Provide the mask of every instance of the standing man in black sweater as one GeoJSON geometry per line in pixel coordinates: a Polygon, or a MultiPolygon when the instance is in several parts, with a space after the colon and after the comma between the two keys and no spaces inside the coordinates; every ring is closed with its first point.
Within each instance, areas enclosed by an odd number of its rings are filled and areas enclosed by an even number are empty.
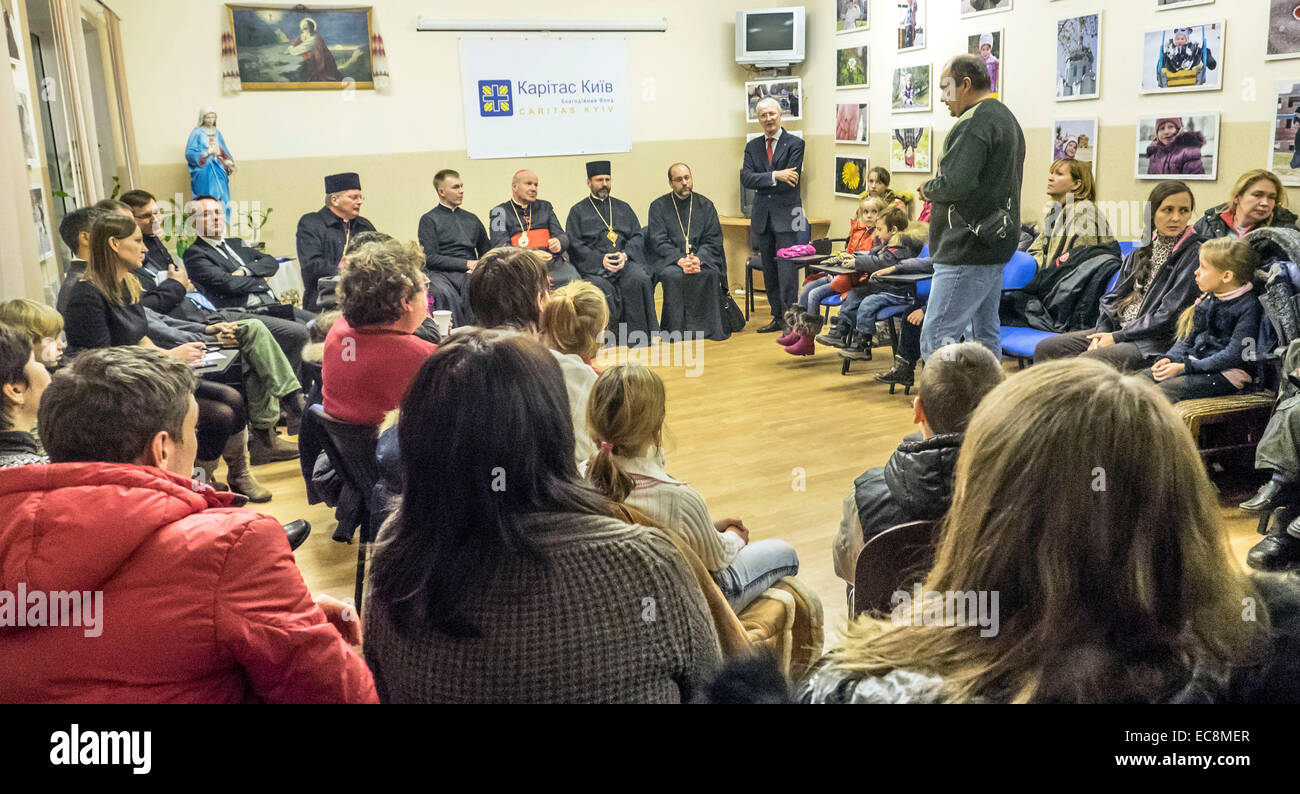
{"type": "Polygon", "coordinates": [[[1001,355],[999,310],[1003,267],[1016,251],[1019,238],[1021,186],[1026,147],[1021,127],[1006,105],[991,97],[991,81],[981,58],[962,54],[949,62],[941,77],[942,99],[957,122],[946,138],[939,176],[923,185],[918,192],[923,201],[932,202],[930,245],[934,262],[934,276],[921,336],[921,354],[927,359],[937,348],[963,338],[983,344],[997,355],[1001,355]]]}
{"type": "Polygon", "coordinates": [[[430,280],[429,295],[433,298],[434,310],[450,310],[456,327],[472,324],[464,292],[470,276],[480,259],[491,247],[485,227],[476,215],[461,208],[464,198],[464,184],[459,174],[452,170],[442,170],[435,175],[434,186],[439,197],[439,204],[419,219],[418,240],[426,255],[425,271],[430,280]]]}
{"type": "Polygon", "coordinates": [[[756,109],[764,134],[747,143],[740,177],[742,186],[756,191],[751,216],[751,240],[762,256],[765,289],[773,320],[757,332],[764,333],[784,330],[783,319],[786,309],[797,301],[799,268],[777,259],[776,250],[797,244],[799,231],[807,228],[799,187],[804,156],[804,141],[781,128],[782,110],[778,101],[770,97],[760,101],[756,109]]]}

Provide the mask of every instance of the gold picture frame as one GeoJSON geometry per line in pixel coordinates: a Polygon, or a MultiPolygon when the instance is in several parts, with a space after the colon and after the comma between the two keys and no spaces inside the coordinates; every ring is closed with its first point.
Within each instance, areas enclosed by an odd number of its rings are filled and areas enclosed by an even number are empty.
{"type": "Polygon", "coordinates": [[[371,90],[375,89],[373,55],[371,48],[374,32],[372,6],[314,7],[256,4],[226,4],[228,26],[233,40],[243,91],[335,90],[371,90]]]}

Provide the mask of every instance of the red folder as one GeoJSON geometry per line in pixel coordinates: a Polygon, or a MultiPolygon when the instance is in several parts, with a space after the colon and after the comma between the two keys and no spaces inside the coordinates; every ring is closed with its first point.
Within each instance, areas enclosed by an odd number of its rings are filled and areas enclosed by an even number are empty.
{"type": "Polygon", "coordinates": [[[520,238],[525,234],[521,232],[510,240],[515,247],[524,247],[534,249],[548,249],[551,238],[547,229],[534,229],[527,232],[528,240],[528,245],[524,246],[520,244],[520,238]]]}

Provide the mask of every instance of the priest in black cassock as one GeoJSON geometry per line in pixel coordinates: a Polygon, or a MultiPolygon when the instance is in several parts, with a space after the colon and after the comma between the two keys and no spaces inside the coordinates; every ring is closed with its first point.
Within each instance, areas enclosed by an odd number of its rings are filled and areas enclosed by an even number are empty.
{"type": "Polygon", "coordinates": [[[534,249],[547,265],[550,284],[555,289],[579,278],[578,273],[565,256],[570,241],[559,221],[551,204],[538,198],[539,180],[534,172],[524,169],[514,173],[511,189],[511,199],[493,208],[489,216],[489,235],[492,248],[511,246],[534,249]]]}
{"type": "Polygon", "coordinates": [[[363,199],[359,174],[345,173],[325,177],[326,205],[318,211],[304,215],[299,221],[296,238],[298,259],[304,285],[303,306],[310,312],[319,312],[317,299],[319,279],[336,276],[344,256],[350,248],[352,238],[364,232],[377,230],[370,221],[360,215],[363,199]]]}
{"type": "Polygon", "coordinates": [[[454,325],[459,328],[473,323],[465,296],[465,289],[470,275],[480,259],[491,247],[486,231],[481,221],[472,213],[461,208],[464,198],[464,184],[459,174],[452,170],[442,170],[435,176],[434,183],[440,203],[420,219],[417,238],[426,256],[425,270],[430,281],[429,292],[435,310],[451,310],[454,325]]]}
{"type": "Polygon", "coordinates": [[[644,255],[641,224],[630,205],[610,196],[612,181],[610,164],[607,160],[587,163],[589,195],[570,210],[566,224],[574,263],[584,278],[599,287],[605,294],[609,305],[611,329],[623,326],[621,343],[631,346],[641,343],[642,335],[646,343],[660,331],[655,309],[653,282],[643,263],[629,258],[629,250],[644,255]]]}
{"type": "Polygon", "coordinates": [[[722,316],[721,296],[726,284],[726,266],[720,222],[714,204],[707,198],[693,191],[693,178],[688,166],[678,162],[668,172],[671,192],[657,199],[650,205],[646,249],[648,262],[663,290],[662,330],[668,332],[685,332],[719,341],[729,338],[722,316]]]}

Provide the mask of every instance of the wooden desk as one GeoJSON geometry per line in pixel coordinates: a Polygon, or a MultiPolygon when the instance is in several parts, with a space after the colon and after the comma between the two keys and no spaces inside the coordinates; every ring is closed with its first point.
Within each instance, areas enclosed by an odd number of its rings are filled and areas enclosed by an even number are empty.
{"type": "MultiPolygon", "coordinates": [[[[728,278],[729,285],[733,291],[745,284],[744,268],[753,251],[750,242],[750,219],[744,217],[728,216],[720,216],[720,221],[724,239],[724,250],[727,262],[728,278]]],[[[831,222],[825,219],[809,219],[813,240],[828,237],[831,222]]],[[[756,288],[763,289],[762,274],[759,270],[754,276],[756,288]]]]}

